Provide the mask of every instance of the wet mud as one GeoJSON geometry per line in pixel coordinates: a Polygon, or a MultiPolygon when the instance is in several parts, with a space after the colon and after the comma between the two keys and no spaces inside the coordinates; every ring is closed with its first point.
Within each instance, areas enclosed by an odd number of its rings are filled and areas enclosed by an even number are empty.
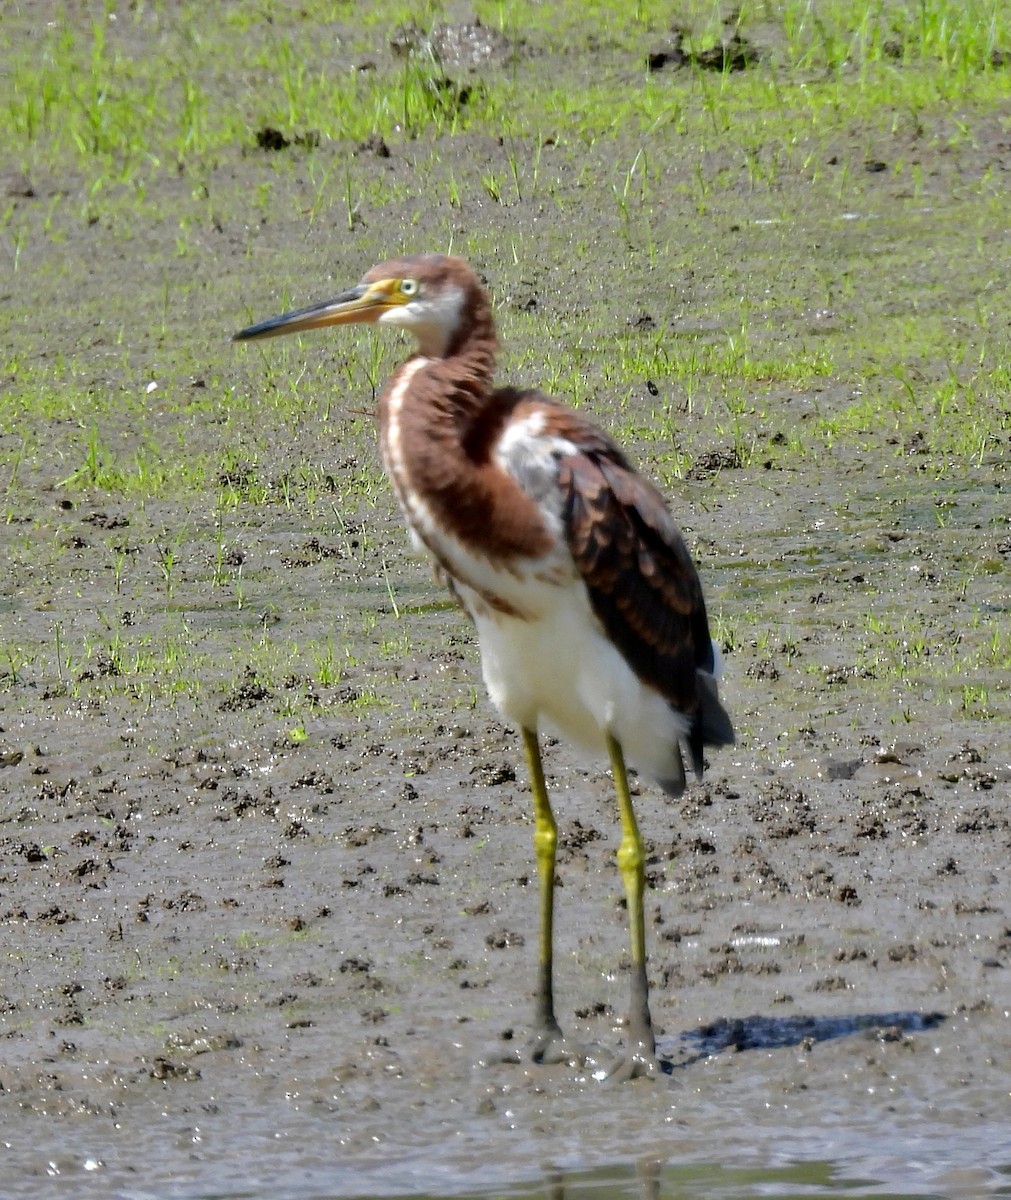
{"type": "MultiPolygon", "coordinates": [[[[540,316],[574,340],[603,317],[569,280],[608,281],[607,318],[644,337],[706,323],[712,294],[760,270],[801,231],[825,243],[829,275],[858,254],[839,209],[797,207],[790,230],[766,224],[763,198],[744,187],[727,195],[695,276],[672,265],[678,313],[643,298],[661,285],[649,264],[612,274],[622,233],[611,226],[574,258],[572,212],[589,229],[595,204],[453,212],[411,201],[372,208],[350,237],[335,217],[306,235],[300,167],[272,176],[277,221],[250,223],[243,203],[280,154],[347,156],[353,147],[277,145],[220,167],[221,230],[205,229],[199,256],[174,258],[177,214],[191,188],[165,177],[161,215],[147,209],[125,250],[121,225],[68,222],[57,251],[40,234],[48,198],[76,180],[13,176],[6,193],[32,230],[13,304],[26,353],[42,360],[70,341],[91,374],[75,382],[8,484],[0,582],[0,930],[0,1169],[4,1196],[142,1197],[499,1194],[794,1194],[1005,1194],[1011,1170],[1010,734],[1003,672],[953,658],[946,683],[916,666],[955,633],[971,653],[1008,619],[1009,539],[1000,413],[984,459],[919,473],[917,444],[900,454],[885,434],[794,462],[775,452],[783,437],[850,391],[850,380],[781,390],[747,452],[673,386],[644,375],[619,403],[591,361],[585,402],[664,484],[696,555],[726,659],[725,697],[741,739],[675,804],[643,782],[635,799],[648,850],[647,936],[663,1078],[610,1088],[572,1065],[535,1066],[525,1056],[535,977],[537,899],[529,795],[516,732],[499,723],[484,697],[472,631],[407,545],[378,465],[365,368],[369,342],[325,339],[253,356],[226,344],[233,329],[275,310],[280,289],[309,301],[350,281],[405,239],[482,257],[508,343],[502,374],[528,382],[551,351],[526,332],[540,316]],[[121,398],[98,427],[120,456],[152,436],[167,445],[231,448],[231,466],[194,493],[119,491],[76,476],[88,439],[72,416],[74,386],[121,398]],[[481,221],[492,239],[519,228],[543,257],[515,269],[467,233],[481,221]],[[662,405],[691,461],[679,476],[641,429],[662,405]],[[289,376],[312,397],[296,420],[277,414],[289,376]],[[887,664],[867,614],[899,634],[887,664]],[[75,297],[60,330],[48,320],[68,291],[75,297]],[[243,418],[231,389],[264,402],[243,418]]],[[[621,1045],[628,954],[617,864],[618,820],[606,770],[548,739],[544,762],[559,821],[556,1005],[565,1030],[587,1044],[621,1045]]],[[[909,266],[890,303],[923,302],[933,267],[883,184],[857,236],[909,266]]],[[[957,159],[940,150],[928,233],[958,224],[956,178],[976,177],[988,163],[983,137],[957,159]]],[[[510,59],[518,50],[469,26],[438,34],[440,61],[510,59]]],[[[767,337],[853,320],[859,294],[820,316],[784,291],[767,337]]],[[[363,172],[411,176],[423,148],[357,149],[363,172]]],[[[439,163],[501,153],[477,138],[443,139],[439,163]]],[[[690,219],[671,164],[668,220],[690,219]]]]}

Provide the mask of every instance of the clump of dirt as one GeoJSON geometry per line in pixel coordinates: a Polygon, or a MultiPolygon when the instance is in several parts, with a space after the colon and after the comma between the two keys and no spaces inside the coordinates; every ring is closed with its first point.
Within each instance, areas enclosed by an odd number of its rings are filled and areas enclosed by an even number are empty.
{"type": "Polygon", "coordinates": [[[686,30],[675,25],[666,44],[648,52],[646,60],[647,69],[651,72],[684,67],[690,67],[723,73],[742,71],[753,67],[762,60],[762,54],[739,30],[733,29],[714,45],[698,50],[691,46],[686,47],[686,41],[690,40],[686,30]]]}

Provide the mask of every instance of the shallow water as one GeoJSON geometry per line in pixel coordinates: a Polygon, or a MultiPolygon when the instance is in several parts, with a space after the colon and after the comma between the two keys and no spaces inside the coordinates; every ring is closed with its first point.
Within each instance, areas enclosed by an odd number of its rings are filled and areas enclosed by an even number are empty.
{"type": "Polygon", "coordinates": [[[620,1157],[588,1168],[584,1162],[594,1157],[592,1145],[567,1147],[564,1132],[551,1148],[539,1137],[528,1140],[517,1130],[511,1163],[488,1155],[481,1128],[460,1128],[438,1146],[389,1149],[381,1164],[344,1156],[328,1122],[291,1118],[261,1125],[267,1114],[260,1105],[247,1114],[233,1112],[244,1128],[226,1134],[209,1115],[192,1127],[174,1128],[152,1112],[148,1137],[121,1148],[118,1139],[93,1141],[70,1130],[52,1147],[38,1146],[31,1157],[16,1154],[7,1158],[18,1174],[4,1189],[11,1196],[106,1197],[113,1200],[355,1200],[359,1197],[548,1197],[571,1200],[581,1197],[701,1197],[731,1200],[760,1197],[900,1197],[937,1198],[1004,1196],[1011,1194],[1011,1140],[1005,1120],[976,1121],[954,1130],[947,1119],[906,1121],[897,1116],[862,1127],[858,1121],[810,1122],[802,1115],[787,1129],[782,1116],[756,1120],[747,1135],[729,1130],[725,1114],[713,1114],[709,1133],[695,1130],[679,1104],[672,1120],[678,1131],[639,1157],[620,1157]]]}

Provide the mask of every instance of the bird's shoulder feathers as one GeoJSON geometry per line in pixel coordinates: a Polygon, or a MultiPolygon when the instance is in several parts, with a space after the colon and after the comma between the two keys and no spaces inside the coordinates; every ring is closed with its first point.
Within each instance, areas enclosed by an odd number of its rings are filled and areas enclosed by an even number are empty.
{"type": "Polygon", "coordinates": [[[732,730],[712,685],[714,656],[701,584],[684,539],[658,488],[638,473],[612,439],[582,415],[536,393],[513,393],[508,397],[509,417],[503,424],[494,450],[498,461],[524,491],[552,516],[586,587],[597,619],[639,677],[660,693],[691,721],[699,744],[692,747],[694,759],[701,758],[701,742],[724,743],[734,740],[732,730]]]}

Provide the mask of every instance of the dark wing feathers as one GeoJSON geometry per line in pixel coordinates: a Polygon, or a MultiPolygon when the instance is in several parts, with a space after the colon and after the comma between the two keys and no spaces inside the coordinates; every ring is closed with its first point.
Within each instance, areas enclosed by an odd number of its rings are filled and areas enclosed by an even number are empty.
{"type": "Polygon", "coordinates": [[[694,769],[701,774],[703,744],[728,744],[734,740],[731,724],[719,701],[712,674],[714,664],[703,591],[686,545],[657,490],[637,473],[611,448],[583,446],[579,453],[559,457],[559,483],[563,497],[563,517],[570,550],[586,584],[593,609],[607,633],[640,678],[657,690],[692,723],[687,742],[694,769]]]}

